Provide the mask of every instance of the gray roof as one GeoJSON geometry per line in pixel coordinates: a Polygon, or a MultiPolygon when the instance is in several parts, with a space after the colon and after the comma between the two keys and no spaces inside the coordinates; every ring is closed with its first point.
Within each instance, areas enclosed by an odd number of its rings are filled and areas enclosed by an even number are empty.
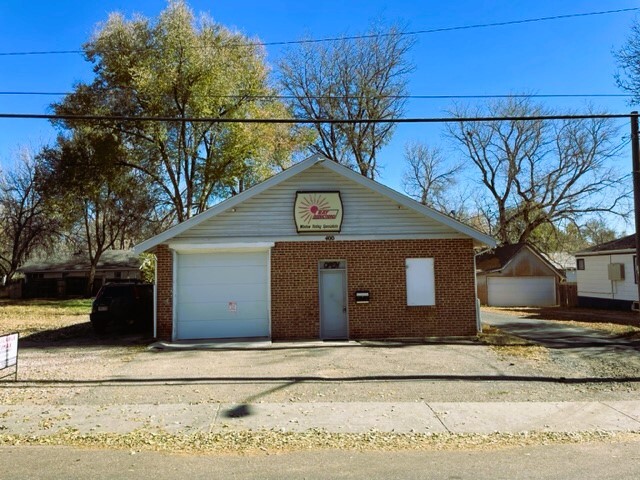
{"type": "Polygon", "coordinates": [[[584,254],[592,253],[612,251],[627,250],[632,250],[636,248],[636,243],[635,245],[636,238],[635,233],[618,239],[600,244],[580,251],[575,255],[586,253],[584,254]]]}
{"type": "Polygon", "coordinates": [[[542,254],[553,264],[560,269],[576,269],[576,260],[574,255],[568,252],[550,252],[552,253],[542,254]]]}
{"type": "MultiPolygon", "coordinates": [[[[67,272],[88,271],[90,267],[90,263],[87,255],[74,255],[74,256],[56,259],[29,262],[22,266],[19,271],[25,273],[56,272],[67,272]]],[[[97,270],[135,270],[139,269],[141,262],[139,256],[132,250],[108,250],[102,254],[97,266],[97,270]]]]}

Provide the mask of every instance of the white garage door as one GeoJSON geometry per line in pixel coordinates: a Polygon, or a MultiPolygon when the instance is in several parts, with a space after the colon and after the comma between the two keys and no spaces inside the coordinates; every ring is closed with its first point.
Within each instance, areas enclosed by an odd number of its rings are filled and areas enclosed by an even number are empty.
{"type": "Polygon", "coordinates": [[[268,266],[268,251],[260,252],[239,252],[180,254],[177,257],[176,337],[179,339],[257,337],[269,337],[268,266]]]}
{"type": "Polygon", "coordinates": [[[547,306],[556,304],[556,298],[555,277],[488,277],[488,304],[494,306],[547,306]]]}

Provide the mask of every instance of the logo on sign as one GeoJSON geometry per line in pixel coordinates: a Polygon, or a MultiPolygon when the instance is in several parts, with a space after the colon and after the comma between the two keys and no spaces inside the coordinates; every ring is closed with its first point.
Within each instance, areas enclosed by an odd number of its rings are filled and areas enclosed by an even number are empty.
{"type": "Polygon", "coordinates": [[[294,210],[295,221],[298,232],[340,232],[342,220],[342,204],[339,192],[297,192],[294,210]]]}
{"type": "Polygon", "coordinates": [[[305,222],[309,222],[312,220],[334,220],[337,218],[339,210],[330,208],[329,202],[327,201],[326,197],[318,195],[310,195],[302,198],[299,204],[299,213],[301,217],[305,222]]]}

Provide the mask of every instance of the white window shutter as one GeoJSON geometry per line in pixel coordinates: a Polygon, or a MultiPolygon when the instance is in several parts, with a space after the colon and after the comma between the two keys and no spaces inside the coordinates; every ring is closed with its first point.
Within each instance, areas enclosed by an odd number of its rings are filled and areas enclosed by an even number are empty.
{"type": "Polygon", "coordinates": [[[434,258],[406,258],[406,280],[407,306],[416,306],[435,305],[435,289],[434,258]]]}

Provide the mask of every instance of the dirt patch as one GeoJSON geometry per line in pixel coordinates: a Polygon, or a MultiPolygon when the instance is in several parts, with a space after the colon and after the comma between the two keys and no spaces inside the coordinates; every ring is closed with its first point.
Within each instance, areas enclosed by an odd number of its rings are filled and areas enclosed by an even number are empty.
{"type": "Polygon", "coordinates": [[[83,381],[108,378],[124,364],[132,360],[136,354],[144,350],[149,341],[139,335],[119,336],[98,336],[94,333],[89,320],[91,299],[74,299],[70,300],[0,300],[0,334],[19,332],[19,352],[18,383],[4,381],[0,390],[0,404],[13,404],[25,402],[40,403],[56,403],[78,395],[83,381]]]}

